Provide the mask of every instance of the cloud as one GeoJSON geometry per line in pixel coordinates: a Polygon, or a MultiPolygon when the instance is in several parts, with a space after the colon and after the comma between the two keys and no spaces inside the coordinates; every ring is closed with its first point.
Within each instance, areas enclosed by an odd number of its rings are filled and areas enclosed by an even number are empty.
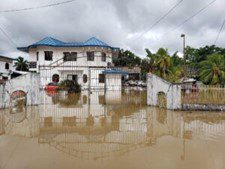
{"type": "MultiPolygon", "coordinates": [[[[95,36],[101,39],[111,45],[131,50],[135,53],[143,57],[145,56],[145,47],[155,51],[160,47],[168,48],[170,52],[182,51],[182,42],[180,36],[181,32],[187,34],[187,44],[191,46],[196,47],[213,44],[217,35],[219,29],[222,24],[224,17],[225,2],[221,0],[217,0],[214,4],[191,20],[180,28],[175,31],[170,31],[190,16],[210,2],[210,0],[203,0],[199,1],[193,0],[185,0],[168,16],[161,22],[152,29],[148,31],[154,22],[176,4],[180,0],[131,0],[77,0],[77,1],[59,6],[20,12],[6,13],[0,13],[0,25],[11,38],[19,46],[27,46],[41,39],[46,36],[51,36],[64,41],[84,41],[90,37],[95,36]],[[146,33],[138,40],[134,38],[146,31],[146,33]]],[[[49,0],[13,0],[9,1],[5,0],[1,0],[0,12],[2,10],[29,7],[34,6],[45,5],[52,2],[49,0]]],[[[4,35],[0,31],[0,53],[12,53],[16,56],[16,49],[4,35]]],[[[225,44],[225,27],[218,41],[218,45],[223,47],[225,44]]],[[[55,1],[60,3],[61,0],[55,1]]]]}

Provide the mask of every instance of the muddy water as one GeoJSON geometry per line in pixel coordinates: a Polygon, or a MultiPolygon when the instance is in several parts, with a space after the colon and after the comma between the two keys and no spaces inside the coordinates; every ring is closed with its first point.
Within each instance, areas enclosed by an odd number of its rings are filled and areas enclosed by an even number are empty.
{"type": "Polygon", "coordinates": [[[125,91],[123,92],[108,92],[105,96],[103,92],[84,92],[78,95],[68,95],[64,93],[52,94],[43,92],[41,96],[42,105],[31,107],[15,107],[9,110],[0,110],[0,169],[60,169],[64,168],[68,169],[72,168],[85,169],[172,169],[225,169],[225,112],[218,113],[214,112],[175,112],[146,106],[146,92],[132,91],[125,91]]]}

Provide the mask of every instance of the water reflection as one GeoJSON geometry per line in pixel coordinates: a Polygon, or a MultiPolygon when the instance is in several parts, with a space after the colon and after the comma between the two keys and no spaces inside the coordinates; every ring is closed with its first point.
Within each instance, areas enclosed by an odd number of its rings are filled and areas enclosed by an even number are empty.
{"type": "Polygon", "coordinates": [[[79,159],[93,159],[91,160],[108,159],[115,157],[124,156],[130,152],[134,152],[143,148],[154,147],[157,145],[159,139],[169,137],[168,140],[175,138],[180,140],[182,144],[180,154],[180,160],[186,160],[186,142],[189,140],[225,140],[225,114],[221,113],[198,112],[190,113],[175,112],[157,108],[146,106],[146,92],[134,91],[112,92],[104,93],[100,91],[90,93],[84,92],[78,95],[71,94],[69,95],[63,92],[50,95],[42,94],[42,105],[35,107],[28,107],[26,117],[23,121],[17,122],[11,119],[12,117],[9,109],[0,112],[0,134],[4,134],[14,136],[21,136],[29,138],[37,138],[39,145],[47,145],[60,152],[79,159]]]}

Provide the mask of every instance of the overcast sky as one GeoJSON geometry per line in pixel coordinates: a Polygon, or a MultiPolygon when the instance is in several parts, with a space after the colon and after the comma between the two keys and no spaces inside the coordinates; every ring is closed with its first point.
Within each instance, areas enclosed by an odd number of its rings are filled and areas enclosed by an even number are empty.
{"type": "MultiPolygon", "coordinates": [[[[18,46],[27,46],[48,36],[67,42],[76,41],[84,41],[93,36],[99,38],[110,45],[130,50],[141,57],[145,56],[145,48],[155,51],[160,47],[168,48],[170,52],[182,51],[182,40],[179,35],[184,32],[187,37],[187,45],[194,47],[198,47],[213,44],[225,17],[225,0],[218,0],[201,13],[192,19],[177,30],[172,30],[184,21],[213,0],[185,0],[169,15],[152,29],[150,30],[151,26],[180,0],[77,0],[77,1],[53,7],[24,11],[8,13],[4,13],[0,12],[0,26],[18,46]]],[[[0,11],[11,9],[15,9],[38,6],[57,2],[61,2],[65,0],[1,0],[0,11]]],[[[24,57],[24,53],[18,53],[15,47],[0,30],[0,53],[13,57],[20,55],[24,57]]],[[[225,47],[225,28],[224,28],[217,43],[218,46],[225,47]]]]}

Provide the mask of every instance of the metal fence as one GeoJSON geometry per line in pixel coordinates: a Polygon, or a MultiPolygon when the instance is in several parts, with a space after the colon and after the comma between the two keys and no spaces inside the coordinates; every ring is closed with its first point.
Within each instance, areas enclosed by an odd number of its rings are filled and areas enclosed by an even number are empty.
{"type": "Polygon", "coordinates": [[[200,85],[198,86],[194,86],[190,89],[191,88],[185,89],[183,89],[182,94],[182,103],[185,104],[205,104],[220,105],[224,105],[225,103],[225,86],[219,85],[200,85]]]}

